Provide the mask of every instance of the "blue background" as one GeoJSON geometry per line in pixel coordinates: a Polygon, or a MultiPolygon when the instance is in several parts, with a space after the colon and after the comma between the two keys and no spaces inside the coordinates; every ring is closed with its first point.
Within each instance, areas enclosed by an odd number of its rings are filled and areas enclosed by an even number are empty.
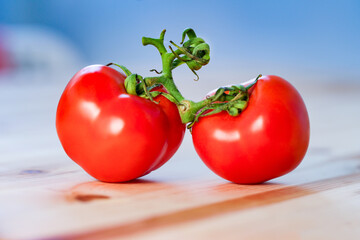
{"type": "MultiPolygon", "coordinates": [[[[149,75],[148,70],[155,67],[160,69],[160,59],[154,48],[141,46],[141,36],[157,37],[162,29],[167,28],[166,41],[172,40],[179,43],[182,30],[188,27],[194,28],[198,35],[206,40],[211,45],[211,60],[209,65],[199,71],[200,78],[212,87],[225,83],[241,82],[260,74],[277,74],[285,77],[289,80],[310,82],[317,81],[348,82],[360,82],[360,1],[352,0],[336,1],[332,0],[322,1],[317,0],[301,1],[268,1],[264,0],[252,1],[191,1],[187,0],[181,1],[147,0],[127,1],[104,0],[100,1],[88,0],[57,0],[12,1],[0,0],[0,23],[10,25],[21,24],[43,26],[53,30],[69,39],[82,55],[86,64],[115,62],[126,65],[132,70],[144,75],[149,75]]],[[[177,74],[186,78],[194,78],[190,71],[184,67],[177,74]]]]}

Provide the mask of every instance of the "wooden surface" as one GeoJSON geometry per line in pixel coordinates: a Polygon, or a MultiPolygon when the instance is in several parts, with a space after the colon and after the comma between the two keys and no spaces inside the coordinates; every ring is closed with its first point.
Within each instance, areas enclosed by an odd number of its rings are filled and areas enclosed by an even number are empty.
{"type": "Polygon", "coordinates": [[[0,239],[360,239],[360,106],[359,87],[332,85],[325,87],[317,86],[296,85],[301,92],[308,107],[311,123],[311,140],[308,152],[302,164],[290,174],[261,185],[236,185],[219,178],[204,166],[194,151],[189,133],[185,138],[182,146],[172,160],[159,170],[136,181],[120,184],[107,184],[96,181],[86,174],[66,156],[58,142],[54,124],[56,105],[64,86],[20,86],[6,84],[0,87],[0,239]]]}

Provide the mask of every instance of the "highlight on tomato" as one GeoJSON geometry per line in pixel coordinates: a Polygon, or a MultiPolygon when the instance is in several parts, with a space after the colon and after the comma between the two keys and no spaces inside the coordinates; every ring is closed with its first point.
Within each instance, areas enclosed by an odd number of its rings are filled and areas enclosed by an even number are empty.
{"type": "Polygon", "coordinates": [[[156,169],[169,160],[179,147],[183,138],[185,128],[181,121],[176,105],[161,95],[156,97],[157,104],[147,99],[127,93],[124,84],[126,77],[114,69],[107,66],[93,65],[80,70],[71,80],[64,90],[58,105],[56,117],[56,129],[62,145],[68,156],[78,164],[93,177],[104,182],[119,182],[128,181],[142,176],[156,169]]]}
{"type": "Polygon", "coordinates": [[[310,133],[309,117],[303,99],[295,88],[288,81],[276,76],[263,76],[257,80],[256,84],[249,88],[249,95],[246,108],[237,116],[232,116],[224,111],[208,116],[199,118],[192,128],[192,137],[196,151],[205,164],[214,172],[225,179],[237,183],[246,184],[261,183],[283,175],[295,169],[303,159],[308,148],[310,133]]]}
{"type": "Polygon", "coordinates": [[[186,126],[191,131],[194,147],[201,159],[211,170],[224,179],[241,184],[262,183],[290,172],[298,166],[306,154],[310,136],[310,127],[309,118],[305,104],[299,93],[289,82],[278,76],[260,76],[249,82],[221,87],[208,94],[203,100],[196,102],[184,97],[175,84],[172,73],[175,68],[185,65],[199,78],[197,71],[210,62],[210,48],[203,38],[198,37],[193,29],[189,28],[183,31],[179,45],[172,41],[167,49],[164,44],[165,29],[161,32],[159,38],[142,37],[142,45],[153,45],[160,53],[163,70],[150,69],[154,76],[144,77],[130,71],[122,65],[114,64],[89,66],[76,73],[64,90],[58,105],[56,119],[56,128],[61,143],[66,153],[87,172],[96,179],[107,182],[124,182],[143,176],[159,168],[173,156],[181,144],[186,126]],[[125,75],[115,69],[120,68],[125,75]]]}

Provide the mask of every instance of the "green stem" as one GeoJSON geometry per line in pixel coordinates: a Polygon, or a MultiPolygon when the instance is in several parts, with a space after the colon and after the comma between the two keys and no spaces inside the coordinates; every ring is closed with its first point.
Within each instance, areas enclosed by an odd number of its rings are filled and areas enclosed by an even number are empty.
{"type": "MultiPolygon", "coordinates": [[[[190,126],[202,116],[206,116],[217,113],[221,111],[226,111],[233,116],[237,115],[246,107],[248,99],[248,89],[254,85],[259,77],[247,88],[240,86],[235,86],[223,88],[219,88],[214,95],[198,102],[195,102],[184,98],[184,97],[178,89],[174,82],[172,74],[172,70],[184,63],[188,66],[193,73],[198,77],[195,71],[208,63],[210,59],[210,52],[209,45],[202,39],[197,37],[194,31],[189,28],[184,31],[182,36],[181,47],[171,41],[169,42],[178,49],[174,50],[169,45],[170,52],[167,51],[164,45],[164,40],[165,30],[162,31],[158,39],[145,37],[142,38],[143,45],[152,45],[157,48],[160,54],[162,62],[162,72],[154,71],[161,76],[143,78],[137,74],[134,79],[137,79],[136,91],[151,100],[153,95],[157,94],[161,94],[177,105],[181,119],[184,124],[191,123],[190,126]],[[152,87],[161,84],[167,91],[168,93],[150,92],[152,87]],[[184,42],[186,36],[190,39],[184,42]]],[[[134,93],[133,79],[129,77],[129,90],[134,93]]],[[[125,71],[128,69],[121,68],[125,71]]]]}
{"type": "Polygon", "coordinates": [[[164,53],[168,52],[167,51],[163,43],[164,37],[166,31],[165,29],[161,32],[160,37],[161,38],[157,39],[144,37],[142,39],[142,44],[145,46],[150,44],[156,47],[161,55],[164,53]]]}
{"type": "Polygon", "coordinates": [[[174,61],[176,56],[172,52],[168,53],[163,43],[164,39],[165,30],[163,30],[161,34],[159,39],[143,37],[142,40],[143,45],[152,45],[156,47],[160,53],[162,61],[162,72],[160,77],[148,77],[144,79],[146,84],[149,86],[156,84],[162,84],[165,88],[174,98],[179,103],[184,100],[184,98],[178,89],[173,80],[172,74],[173,66],[174,61]]]}
{"type": "Polygon", "coordinates": [[[109,66],[114,65],[120,68],[124,71],[125,75],[128,76],[132,74],[125,66],[114,63],[109,63],[105,66],[109,66]]]}

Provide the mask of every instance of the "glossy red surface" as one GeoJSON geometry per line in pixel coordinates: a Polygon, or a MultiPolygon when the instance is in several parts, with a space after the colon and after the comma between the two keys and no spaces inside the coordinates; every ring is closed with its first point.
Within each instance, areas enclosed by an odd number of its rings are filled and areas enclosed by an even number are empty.
{"type": "Polygon", "coordinates": [[[305,104],[297,90],[288,82],[278,76],[264,76],[258,80],[257,84],[252,88],[248,106],[239,116],[233,117],[224,112],[201,118],[193,127],[192,135],[195,148],[199,156],[210,169],[220,176],[230,181],[247,184],[252,183],[260,183],[284,175],[298,166],[305,155],[309,142],[310,130],[309,119],[305,104]]]}
{"type": "Polygon", "coordinates": [[[124,85],[125,77],[117,71],[109,67],[97,65],[92,65],[81,70],[72,78],[63,93],[59,102],[56,117],[56,126],[58,135],[64,149],[70,158],[80,165],[87,172],[96,179],[107,182],[119,182],[131,180],[147,174],[167,161],[175,152],[181,143],[185,127],[177,125],[180,120],[179,114],[172,109],[177,107],[166,99],[161,99],[161,104],[156,104],[143,98],[127,94],[124,85]],[[178,117],[178,123],[169,123],[178,117]]]}

